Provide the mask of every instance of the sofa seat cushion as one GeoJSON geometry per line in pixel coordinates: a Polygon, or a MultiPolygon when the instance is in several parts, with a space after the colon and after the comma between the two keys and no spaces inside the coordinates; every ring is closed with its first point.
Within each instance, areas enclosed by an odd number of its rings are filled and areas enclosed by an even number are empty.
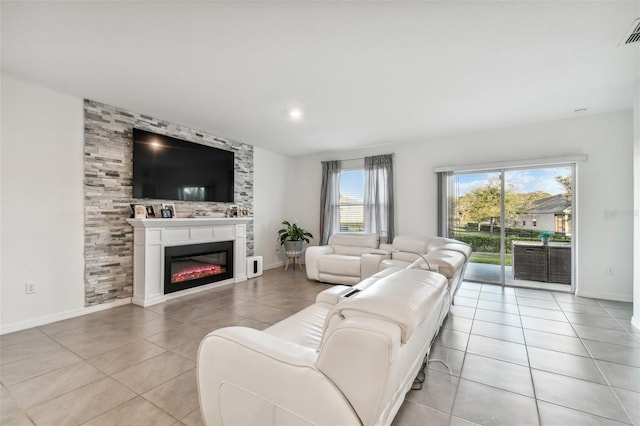
{"type": "Polygon", "coordinates": [[[392,268],[405,268],[413,263],[412,261],[409,261],[397,259],[384,259],[380,264],[380,270],[386,270],[392,268]]]}
{"type": "Polygon", "coordinates": [[[320,273],[327,272],[333,275],[338,275],[360,277],[361,267],[361,257],[357,256],[333,254],[323,255],[318,258],[318,270],[320,273]]]}
{"type": "Polygon", "coordinates": [[[281,338],[290,342],[316,350],[320,345],[324,324],[326,317],[333,307],[332,304],[318,302],[265,329],[264,332],[281,338]]]}

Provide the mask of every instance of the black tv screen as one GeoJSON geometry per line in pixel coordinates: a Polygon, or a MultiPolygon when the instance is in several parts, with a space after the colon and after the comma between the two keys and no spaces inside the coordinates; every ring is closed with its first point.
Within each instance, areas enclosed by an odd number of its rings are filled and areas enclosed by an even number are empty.
{"type": "Polygon", "coordinates": [[[133,198],[146,198],[168,200],[224,202],[234,202],[234,153],[232,152],[138,129],[133,129],[133,198]]]}

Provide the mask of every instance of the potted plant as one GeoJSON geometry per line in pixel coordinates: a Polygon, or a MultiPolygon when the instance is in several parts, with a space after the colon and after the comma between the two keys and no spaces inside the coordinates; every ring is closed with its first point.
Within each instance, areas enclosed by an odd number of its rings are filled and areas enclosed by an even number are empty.
{"type": "Polygon", "coordinates": [[[549,241],[550,241],[554,234],[552,232],[548,231],[543,231],[538,235],[541,240],[543,245],[547,245],[549,241]]]}
{"type": "Polygon", "coordinates": [[[307,231],[301,228],[294,223],[292,224],[287,221],[283,221],[282,224],[286,226],[278,231],[278,239],[281,245],[285,246],[285,252],[288,257],[299,257],[302,252],[302,245],[303,241],[309,243],[309,238],[313,238],[313,235],[307,231]]]}

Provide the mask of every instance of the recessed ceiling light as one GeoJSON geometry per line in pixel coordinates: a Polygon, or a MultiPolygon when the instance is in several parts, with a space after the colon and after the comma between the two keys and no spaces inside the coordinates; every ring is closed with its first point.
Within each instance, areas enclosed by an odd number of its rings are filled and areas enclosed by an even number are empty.
{"type": "Polygon", "coordinates": [[[302,111],[298,109],[293,109],[289,111],[289,117],[293,119],[300,119],[303,115],[302,111]]]}

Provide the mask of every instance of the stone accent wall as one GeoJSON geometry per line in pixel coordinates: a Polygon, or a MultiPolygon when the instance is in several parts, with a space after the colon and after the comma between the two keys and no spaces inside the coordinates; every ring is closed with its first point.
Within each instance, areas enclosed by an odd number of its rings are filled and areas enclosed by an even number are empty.
{"type": "MultiPolygon", "coordinates": [[[[133,127],[235,152],[235,205],[249,210],[249,215],[253,216],[253,146],[235,142],[147,116],[89,100],[84,100],[85,126],[84,164],[85,268],[85,306],[92,306],[120,298],[131,297],[133,290],[133,229],[125,220],[131,216],[130,204],[153,205],[159,215],[158,206],[163,203],[174,203],[178,217],[190,217],[197,209],[223,215],[231,203],[193,202],[183,202],[171,200],[148,200],[132,199],[132,131],[133,127]]],[[[247,256],[253,255],[253,223],[248,223],[247,228],[247,256]]]]}

